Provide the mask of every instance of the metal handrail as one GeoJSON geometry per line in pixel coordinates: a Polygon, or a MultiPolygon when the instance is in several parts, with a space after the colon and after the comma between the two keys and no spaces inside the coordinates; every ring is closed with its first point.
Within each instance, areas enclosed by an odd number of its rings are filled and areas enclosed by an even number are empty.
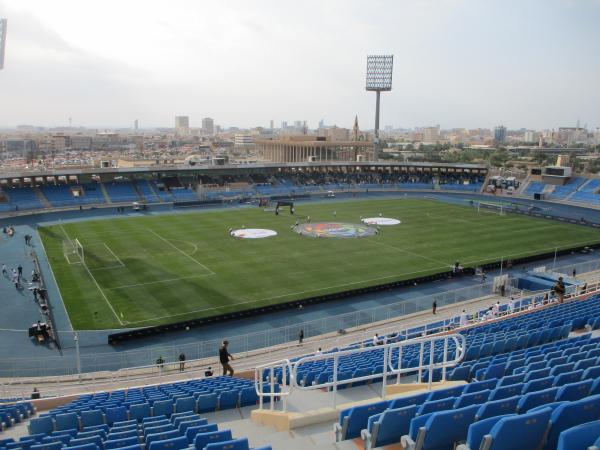
{"type": "Polygon", "coordinates": [[[289,359],[283,359],[274,362],[255,366],[255,390],[259,398],[259,409],[263,409],[264,396],[270,398],[270,409],[274,411],[275,405],[275,400],[280,397],[283,399],[283,410],[286,411],[287,407],[287,398],[292,392],[294,385],[291,381],[288,387],[287,382],[287,374],[292,374],[292,365],[289,359]],[[281,368],[283,373],[281,386],[279,392],[275,392],[274,389],[275,381],[274,372],[277,368],[281,368]],[[263,372],[265,368],[269,371],[269,392],[264,392],[264,381],[263,372]]]}

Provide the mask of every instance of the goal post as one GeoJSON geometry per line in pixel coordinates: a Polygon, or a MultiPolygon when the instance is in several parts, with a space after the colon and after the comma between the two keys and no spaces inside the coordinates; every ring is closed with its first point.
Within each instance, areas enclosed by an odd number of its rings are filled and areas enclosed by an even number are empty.
{"type": "Polygon", "coordinates": [[[75,250],[82,264],[85,264],[85,258],[84,249],[82,245],[79,240],[76,237],[73,242],[74,244],[75,250]]]}
{"type": "Polygon", "coordinates": [[[63,241],[63,253],[66,259],[69,264],[85,264],[84,253],[84,249],[82,245],[78,239],[67,239],[63,241]]]}

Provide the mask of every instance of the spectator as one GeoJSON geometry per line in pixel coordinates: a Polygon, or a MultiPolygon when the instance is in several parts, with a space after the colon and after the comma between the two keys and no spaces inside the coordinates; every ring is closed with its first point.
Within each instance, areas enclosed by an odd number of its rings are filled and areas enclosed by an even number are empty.
{"type": "Polygon", "coordinates": [[[554,287],[553,286],[553,291],[557,297],[560,304],[564,302],[564,297],[566,290],[566,289],[565,285],[563,281],[563,277],[559,277],[554,287]]]}
{"type": "Polygon", "coordinates": [[[214,373],[212,369],[213,368],[209,366],[207,370],[204,373],[205,377],[212,377],[214,373]]]}
{"type": "Polygon", "coordinates": [[[468,316],[465,309],[464,311],[464,308],[460,316],[459,323],[461,327],[468,325],[468,316]]]}
{"type": "Polygon", "coordinates": [[[40,399],[41,397],[40,393],[36,387],[34,387],[31,395],[31,399],[40,399]]]}
{"type": "Polygon", "coordinates": [[[179,371],[182,372],[183,372],[185,368],[185,364],[186,358],[185,354],[182,352],[181,354],[180,352],[179,359],[180,363],[179,364],[179,371]]]}
{"type": "Polygon", "coordinates": [[[162,356],[158,356],[160,357],[156,360],[156,364],[161,371],[162,371],[164,364],[164,358],[163,360],[162,356]]]}
{"type": "Polygon", "coordinates": [[[513,297],[511,297],[508,304],[508,310],[509,314],[512,314],[514,311],[514,301],[513,297]]]}
{"type": "Polygon", "coordinates": [[[436,314],[437,306],[437,302],[438,301],[434,300],[432,306],[432,311],[435,316],[436,314]]]}
{"type": "Polygon", "coordinates": [[[225,339],[219,349],[219,356],[220,362],[223,368],[223,377],[228,373],[230,377],[234,375],[234,369],[230,366],[229,361],[234,359],[232,355],[228,352],[228,348],[229,342],[225,339]]]}
{"type": "Polygon", "coordinates": [[[301,345],[303,342],[304,337],[304,333],[303,329],[300,329],[299,334],[299,344],[301,345]]]}

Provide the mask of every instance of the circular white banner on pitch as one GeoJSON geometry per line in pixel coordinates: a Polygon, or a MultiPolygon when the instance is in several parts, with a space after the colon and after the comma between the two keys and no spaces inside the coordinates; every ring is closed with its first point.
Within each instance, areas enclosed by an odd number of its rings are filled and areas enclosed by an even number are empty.
{"type": "Polygon", "coordinates": [[[271,237],[277,235],[276,231],[268,229],[254,229],[251,228],[247,229],[236,229],[231,232],[231,236],[239,238],[252,239],[258,239],[271,237]]]}
{"type": "Polygon", "coordinates": [[[377,217],[374,217],[370,218],[363,218],[362,221],[363,222],[369,225],[381,225],[385,226],[392,225],[397,225],[401,223],[401,221],[396,219],[391,218],[377,217]]]}

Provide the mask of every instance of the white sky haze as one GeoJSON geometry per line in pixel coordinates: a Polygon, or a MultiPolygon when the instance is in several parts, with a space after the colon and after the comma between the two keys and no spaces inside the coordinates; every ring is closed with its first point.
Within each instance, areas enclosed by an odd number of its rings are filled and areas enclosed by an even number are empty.
{"type": "Polygon", "coordinates": [[[356,113],[362,129],[373,127],[374,95],[363,88],[367,53],[394,53],[394,91],[382,95],[382,126],[410,127],[440,124],[442,128],[507,126],[540,129],[575,125],[578,117],[591,128],[600,127],[600,0],[335,0],[305,1],[103,0],[0,0],[0,16],[9,19],[5,67],[0,73],[0,127],[26,124],[64,126],[72,116],[74,126],[101,127],[128,127],[138,118],[142,127],[173,126],[174,115],[190,115],[191,126],[200,126],[202,117],[212,117],[223,126],[268,126],[270,120],[306,120],[313,128],[322,117],[328,125],[351,127],[356,113]]]}

